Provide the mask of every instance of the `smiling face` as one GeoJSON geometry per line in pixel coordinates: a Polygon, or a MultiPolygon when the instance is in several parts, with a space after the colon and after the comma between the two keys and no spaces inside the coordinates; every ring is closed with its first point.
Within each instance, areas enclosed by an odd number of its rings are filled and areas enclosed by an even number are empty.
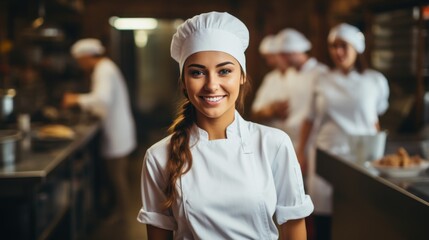
{"type": "Polygon", "coordinates": [[[242,74],[240,65],[236,59],[230,55],[226,53],[218,51],[206,51],[196,53],[188,57],[184,65],[183,78],[185,90],[190,101],[197,111],[197,124],[202,121],[219,120],[224,120],[229,123],[234,119],[235,106],[239,93],[240,85],[244,83],[245,79],[242,74]]]}
{"type": "Polygon", "coordinates": [[[357,55],[357,53],[355,49],[349,44],[343,40],[339,38],[338,38],[333,41],[329,43],[329,52],[333,61],[337,68],[341,69],[342,71],[347,72],[351,70],[354,66],[356,61],[357,55]]]}

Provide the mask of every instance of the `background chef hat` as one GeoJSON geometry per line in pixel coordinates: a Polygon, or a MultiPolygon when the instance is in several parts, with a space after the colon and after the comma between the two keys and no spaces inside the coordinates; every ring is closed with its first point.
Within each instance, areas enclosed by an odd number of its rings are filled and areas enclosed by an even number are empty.
{"type": "Polygon", "coordinates": [[[262,40],[259,46],[259,52],[262,54],[274,54],[279,52],[278,49],[275,38],[275,35],[266,35],[262,40]]]}
{"type": "Polygon", "coordinates": [[[105,49],[102,44],[98,39],[90,38],[85,38],[87,39],[82,39],[73,44],[71,48],[71,54],[76,58],[84,56],[89,56],[100,55],[104,53],[105,49]]]}
{"type": "Polygon", "coordinates": [[[277,42],[279,47],[282,52],[298,52],[302,53],[307,51],[311,49],[311,44],[309,40],[301,33],[294,29],[290,28],[286,28],[279,32],[276,37],[277,38],[277,42]]]}
{"type": "Polygon", "coordinates": [[[332,28],[328,36],[328,41],[329,43],[333,42],[336,38],[340,38],[347,42],[348,43],[360,54],[364,52],[365,48],[365,38],[362,32],[357,28],[356,27],[346,23],[342,23],[332,28]]]}
{"type": "Polygon", "coordinates": [[[173,36],[171,44],[171,57],[179,63],[180,71],[182,73],[184,63],[189,56],[195,53],[203,51],[221,51],[229,54],[235,58],[240,64],[244,72],[246,72],[246,62],[244,53],[249,43],[249,33],[247,27],[240,20],[226,12],[210,12],[197,15],[187,20],[177,28],[177,32],[173,36]]]}

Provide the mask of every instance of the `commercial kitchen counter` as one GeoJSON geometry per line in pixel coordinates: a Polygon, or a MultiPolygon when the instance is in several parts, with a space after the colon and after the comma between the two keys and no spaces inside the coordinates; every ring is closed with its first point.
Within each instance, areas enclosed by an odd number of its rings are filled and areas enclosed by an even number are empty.
{"type": "MultiPolygon", "coordinates": [[[[429,217],[429,171],[423,172],[418,177],[398,178],[385,177],[366,163],[359,163],[353,160],[353,156],[340,156],[332,155],[318,148],[317,153],[317,163],[316,172],[333,185],[334,189],[333,201],[332,240],[359,240],[363,239],[368,240],[388,239],[393,240],[409,240],[429,239],[428,223],[429,217]]],[[[392,153],[400,144],[388,143],[386,147],[386,154],[392,153]]],[[[419,147],[418,142],[409,142],[407,147],[415,152],[419,147]]]]}
{"type": "Polygon", "coordinates": [[[23,184],[27,187],[36,184],[42,183],[48,175],[52,173],[57,167],[61,165],[66,158],[82,146],[89,142],[96,132],[98,128],[98,125],[95,121],[94,123],[77,125],[72,127],[76,134],[76,137],[72,140],[58,140],[62,142],[56,142],[37,143],[41,145],[46,144],[45,149],[35,149],[30,145],[35,143],[30,139],[21,139],[19,156],[14,164],[4,165],[0,167],[0,189],[8,186],[8,184],[13,183],[15,188],[19,185],[23,184]],[[49,145],[56,145],[54,146],[47,146],[49,145]]]}
{"type": "Polygon", "coordinates": [[[94,121],[70,126],[76,134],[73,140],[67,140],[51,142],[37,141],[28,136],[19,142],[20,149],[15,163],[0,166],[0,214],[3,220],[0,229],[3,239],[76,239],[80,237],[94,218],[94,173],[97,155],[99,122],[94,121]]]}

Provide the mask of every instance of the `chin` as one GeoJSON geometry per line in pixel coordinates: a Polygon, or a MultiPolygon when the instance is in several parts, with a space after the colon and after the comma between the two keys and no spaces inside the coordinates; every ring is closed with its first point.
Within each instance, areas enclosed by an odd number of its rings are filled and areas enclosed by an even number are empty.
{"type": "Polygon", "coordinates": [[[229,109],[201,109],[200,114],[205,117],[208,118],[213,119],[217,119],[225,116],[234,115],[234,111],[232,111],[229,109]]]}

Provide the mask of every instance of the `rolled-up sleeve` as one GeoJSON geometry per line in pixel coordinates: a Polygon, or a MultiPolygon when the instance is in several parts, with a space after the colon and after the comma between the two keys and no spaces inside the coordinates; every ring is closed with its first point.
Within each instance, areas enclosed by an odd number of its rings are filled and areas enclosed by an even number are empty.
{"type": "Polygon", "coordinates": [[[300,166],[299,164],[290,138],[286,136],[279,148],[272,166],[274,182],[276,187],[277,194],[276,219],[279,226],[289,220],[305,218],[311,214],[314,208],[310,196],[305,194],[300,166]]]}
{"type": "Polygon", "coordinates": [[[143,163],[141,178],[141,185],[142,207],[138,213],[137,220],[142,223],[169,230],[174,230],[177,228],[177,224],[170,210],[164,208],[163,203],[165,202],[166,198],[164,191],[166,184],[162,174],[162,168],[157,163],[150,153],[146,152],[143,163]]]}

